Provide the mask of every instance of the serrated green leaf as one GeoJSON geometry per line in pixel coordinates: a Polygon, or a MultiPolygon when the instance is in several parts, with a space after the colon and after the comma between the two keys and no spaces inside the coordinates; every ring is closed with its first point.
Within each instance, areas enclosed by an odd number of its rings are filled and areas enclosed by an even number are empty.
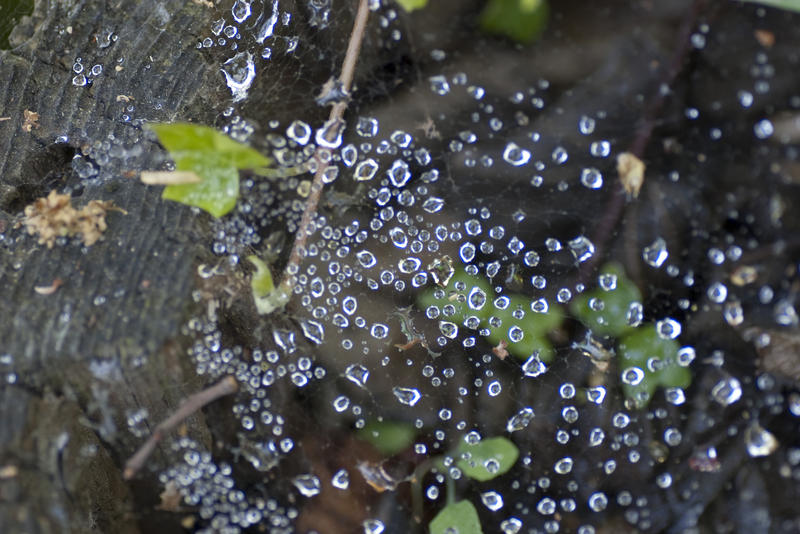
{"type": "Polygon", "coordinates": [[[475,444],[469,444],[462,440],[456,452],[458,458],[457,465],[465,475],[479,481],[485,481],[490,480],[507,472],[517,460],[519,452],[517,447],[505,437],[501,436],[482,440],[475,444]],[[469,453],[469,459],[463,459],[464,453],[469,453]]]}
{"type": "Polygon", "coordinates": [[[483,534],[478,514],[474,506],[470,501],[462,500],[448,505],[439,512],[429,524],[430,534],[450,534],[456,532],[459,534],[483,534]]]}
{"type": "Polygon", "coordinates": [[[575,297],[570,305],[570,309],[574,316],[580,320],[595,334],[619,337],[625,333],[634,330],[627,322],[628,309],[632,303],[641,302],[641,293],[638,288],[631,280],[627,278],[621,266],[614,263],[609,263],[600,270],[600,275],[613,275],[617,277],[616,288],[608,291],[598,288],[575,297]],[[589,304],[592,299],[599,299],[602,303],[603,310],[595,311],[589,304]]]}
{"type": "Polygon", "coordinates": [[[364,427],[358,430],[357,434],[359,438],[371,444],[382,454],[386,456],[391,456],[407,448],[413,441],[416,435],[416,431],[414,425],[406,422],[384,421],[371,421],[366,423],[364,427]]]}
{"type": "Polygon", "coordinates": [[[429,0],[397,0],[397,2],[405,11],[410,12],[415,10],[424,8],[427,4],[429,0]]]}
{"type": "Polygon", "coordinates": [[[549,10],[546,0],[489,0],[480,17],[480,24],[482,29],[489,33],[505,36],[521,43],[530,43],[542,32],[547,22],[549,10]]]}

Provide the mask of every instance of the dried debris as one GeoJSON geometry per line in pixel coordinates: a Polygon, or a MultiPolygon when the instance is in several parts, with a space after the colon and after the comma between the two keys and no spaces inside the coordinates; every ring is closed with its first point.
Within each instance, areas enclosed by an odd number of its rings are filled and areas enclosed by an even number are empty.
{"type": "Polygon", "coordinates": [[[39,127],[38,121],[39,119],[39,113],[35,112],[25,109],[23,112],[23,122],[21,127],[23,131],[29,132],[33,129],[39,127]]]}
{"type": "Polygon", "coordinates": [[[50,286],[37,286],[33,288],[35,292],[41,295],[50,295],[56,292],[58,288],[63,285],[63,280],[60,278],[55,278],[50,286]]]}
{"type": "Polygon", "coordinates": [[[617,159],[617,169],[622,186],[625,191],[630,197],[637,198],[644,181],[645,164],[636,156],[629,152],[620,153],[617,159]]]}
{"type": "Polygon", "coordinates": [[[107,226],[105,219],[106,213],[110,210],[128,212],[115,206],[112,201],[92,200],[85,206],[78,210],[72,206],[70,196],[51,191],[47,197],[41,197],[25,208],[23,222],[29,235],[39,235],[39,243],[52,248],[57,238],[63,236],[75,236],[80,235],[83,243],[87,246],[91,246],[100,239],[107,226]]]}

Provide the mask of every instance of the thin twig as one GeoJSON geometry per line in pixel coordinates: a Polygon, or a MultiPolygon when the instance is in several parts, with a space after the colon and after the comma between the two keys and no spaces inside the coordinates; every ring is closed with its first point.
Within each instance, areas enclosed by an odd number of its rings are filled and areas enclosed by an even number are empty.
{"type": "MultiPolygon", "coordinates": [[[[281,287],[284,291],[289,291],[293,285],[295,275],[302,260],[312,220],[315,216],[324,183],[323,177],[329,165],[320,156],[322,151],[328,149],[318,148],[314,156],[318,165],[310,190],[287,265],[284,271],[281,287]]],[[[356,65],[364,35],[369,11],[368,0],[359,0],[359,5],[343,63],[339,80],[345,93],[350,93],[356,65]]],[[[334,124],[341,121],[347,106],[346,99],[333,105],[327,124],[334,124]]]]}
{"type": "Polygon", "coordinates": [[[126,480],[131,479],[141,468],[146,462],[148,458],[162,438],[185,419],[216,399],[235,393],[238,389],[238,384],[235,378],[231,376],[227,376],[212,386],[190,396],[183,402],[175,412],[157,426],[152,434],[147,440],[126,463],[123,475],[126,480]]]}
{"type": "MultiPolygon", "coordinates": [[[[629,151],[640,159],[644,159],[645,150],[650,141],[658,117],[664,106],[666,94],[661,87],[671,87],[684,68],[686,58],[691,50],[690,36],[705,5],[705,0],[695,0],[691,8],[687,13],[680,26],[677,37],[677,45],[660,83],[649,103],[644,113],[643,119],[636,129],[629,151]]],[[[623,187],[616,181],[612,187],[613,192],[595,228],[592,241],[595,245],[595,253],[591,259],[582,265],[579,277],[582,281],[587,281],[596,263],[604,255],[606,246],[613,236],[613,231],[623,214],[626,206],[623,187]]]]}

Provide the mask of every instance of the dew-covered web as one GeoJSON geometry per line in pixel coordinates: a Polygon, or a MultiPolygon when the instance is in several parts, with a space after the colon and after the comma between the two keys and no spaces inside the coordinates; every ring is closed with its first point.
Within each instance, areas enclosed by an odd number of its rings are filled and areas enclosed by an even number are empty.
{"type": "MultiPolygon", "coordinates": [[[[323,2],[236,2],[197,45],[225,56],[220,68],[231,97],[220,110],[226,132],[268,150],[282,168],[293,169],[320,153],[329,161],[322,198],[286,313],[257,317],[249,304],[243,257],[253,253],[271,262],[277,275],[286,257],[311,185],[308,172],[277,180],[244,175],[236,213],[213,222],[215,264],[199,267],[201,312],[185,326],[196,371],[210,380],[233,374],[242,388],[233,401],[210,409],[223,419],[213,448],[185,438],[171,442],[178,461],[162,470],[160,481],[196,510],[201,531],[407,532],[424,529],[445,504],[466,499],[477,507],[483,532],[683,531],[702,521],[720,521],[720,507],[743,501],[780,532],[793,529],[787,496],[766,501],[743,495],[750,479],[780,478],[787,494],[796,496],[799,458],[797,363],[773,347],[795,345],[796,241],[787,233],[798,225],[789,193],[797,156],[795,122],[800,96],[780,77],[796,68],[797,54],[782,55],[752,38],[750,19],[773,23],[780,42],[784,14],[730,6],[720,33],[702,17],[693,21],[688,51],[692,84],[668,72],[672,44],[638,62],[619,45],[608,53],[617,57],[577,81],[538,74],[523,52],[505,43],[460,43],[449,29],[440,37],[387,2],[372,2],[366,74],[358,78],[342,137],[332,144],[316,134],[327,108],[286,95],[286,107],[258,123],[248,102],[264,76],[277,72],[305,97],[322,90],[322,80],[305,78],[305,64],[326,63],[335,76],[342,53],[325,47],[347,39],[325,35],[333,21],[347,28],[353,14],[323,2]],[[493,457],[476,461],[469,447],[503,436],[519,454],[508,469],[493,457]],[[722,75],[711,67],[735,30],[752,40],[722,75]],[[387,84],[374,56],[400,57],[411,49],[417,59],[387,84]],[[640,191],[621,163],[647,163],[640,191]],[[293,38],[296,24],[316,28],[319,38],[293,38]]],[[[565,42],[567,10],[554,18],[553,40],[565,42]]],[[[466,8],[453,15],[457,22],[475,14],[466,8]]]]}

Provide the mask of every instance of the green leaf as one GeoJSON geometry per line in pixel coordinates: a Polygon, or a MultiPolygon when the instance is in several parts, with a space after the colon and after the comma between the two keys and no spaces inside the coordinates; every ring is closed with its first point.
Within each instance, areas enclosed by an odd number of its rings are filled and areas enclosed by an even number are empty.
{"type": "Polygon", "coordinates": [[[545,362],[550,362],[554,356],[554,350],[547,337],[548,333],[558,327],[564,318],[560,308],[556,306],[549,306],[547,313],[538,313],[531,310],[531,300],[521,295],[510,295],[510,305],[504,309],[499,309],[490,302],[487,306],[490,311],[489,315],[501,320],[501,326],[492,328],[488,320],[483,322],[482,326],[490,329],[490,335],[486,338],[492,345],[496,345],[502,341],[508,342],[507,351],[516,357],[522,359],[528,359],[533,353],[538,351],[540,359],[545,362]],[[516,326],[522,331],[523,336],[520,341],[512,342],[509,335],[509,330],[516,326]],[[524,316],[520,319],[514,318],[514,310],[520,310],[524,312],[524,316]]]}
{"type": "Polygon", "coordinates": [[[570,306],[573,315],[580,320],[595,334],[619,337],[625,333],[634,330],[628,323],[627,316],[631,304],[641,302],[641,293],[634,283],[627,278],[621,266],[614,263],[609,263],[600,270],[600,276],[616,276],[616,289],[607,291],[599,287],[593,290],[575,297],[570,306]],[[594,309],[590,303],[594,300],[595,309],[602,302],[602,310],[594,309]]]}
{"type": "Polygon", "coordinates": [[[470,501],[462,500],[448,505],[439,512],[430,523],[430,534],[450,534],[454,533],[463,534],[483,534],[479,518],[476,510],[474,506],[470,501]]]}
{"type": "Polygon", "coordinates": [[[405,422],[383,421],[372,421],[367,423],[364,427],[356,432],[359,438],[371,444],[382,454],[386,456],[391,456],[407,448],[413,441],[416,435],[416,431],[413,424],[405,422]]]}
{"type": "Polygon", "coordinates": [[[405,11],[410,12],[415,10],[424,8],[427,4],[429,0],[397,0],[397,2],[405,11]]]}
{"type": "Polygon", "coordinates": [[[457,464],[464,474],[478,481],[485,481],[490,480],[507,472],[517,460],[519,454],[518,449],[510,440],[502,436],[482,440],[474,444],[470,444],[462,440],[456,452],[459,458],[457,464]],[[462,458],[466,452],[470,455],[468,459],[462,458]]]}
{"type": "Polygon", "coordinates": [[[276,288],[269,268],[264,261],[256,256],[252,255],[246,258],[257,268],[251,279],[251,288],[257,312],[262,315],[269,314],[276,310],[281,308],[289,301],[291,294],[291,288],[282,284],[276,288]]]}
{"type": "Polygon", "coordinates": [[[176,165],[177,171],[191,171],[201,177],[202,183],[192,184],[169,185],[165,188],[162,197],[171,200],[198,207],[217,217],[221,217],[234,208],[239,192],[239,169],[260,168],[270,164],[271,160],[250,147],[236,141],[210,127],[186,123],[173,123],[171,124],[151,124],[147,126],[155,132],[161,144],[168,150],[176,165]]]}
{"type": "Polygon", "coordinates": [[[184,152],[203,154],[212,153],[225,156],[228,163],[239,169],[252,169],[269,165],[272,161],[249,146],[232,139],[225,134],[211,127],[189,123],[176,122],[168,124],[148,124],[148,128],[155,132],[159,141],[170,153],[173,158],[184,152]]]}
{"type": "Polygon", "coordinates": [[[649,402],[657,386],[687,388],[691,382],[691,371],[677,363],[678,344],[675,340],[662,338],[658,334],[654,325],[646,325],[638,328],[621,339],[619,345],[619,370],[624,374],[627,369],[636,368],[641,369],[644,373],[644,378],[636,385],[622,383],[626,398],[633,399],[638,408],[645,407],[649,402]]]}
{"type": "Polygon", "coordinates": [[[480,17],[480,24],[482,29],[489,33],[505,36],[521,43],[530,43],[540,35],[546,24],[550,12],[546,0],[489,0],[480,17]]]}
{"type": "Polygon", "coordinates": [[[220,217],[231,211],[235,206],[238,197],[239,187],[239,180],[238,171],[234,166],[217,167],[202,165],[192,166],[176,164],[177,170],[194,172],[204,180],[196,184],[188,184],[170,185],[165,188],[162,194],[162,198],[201,208],[216,217],[220,217]]]}
{"type": "Polygon", "coordinates": [[[800,0],[740,0],[745,2],[761,4],[763,5],[791,11],[800,12],[800,0]]]}

